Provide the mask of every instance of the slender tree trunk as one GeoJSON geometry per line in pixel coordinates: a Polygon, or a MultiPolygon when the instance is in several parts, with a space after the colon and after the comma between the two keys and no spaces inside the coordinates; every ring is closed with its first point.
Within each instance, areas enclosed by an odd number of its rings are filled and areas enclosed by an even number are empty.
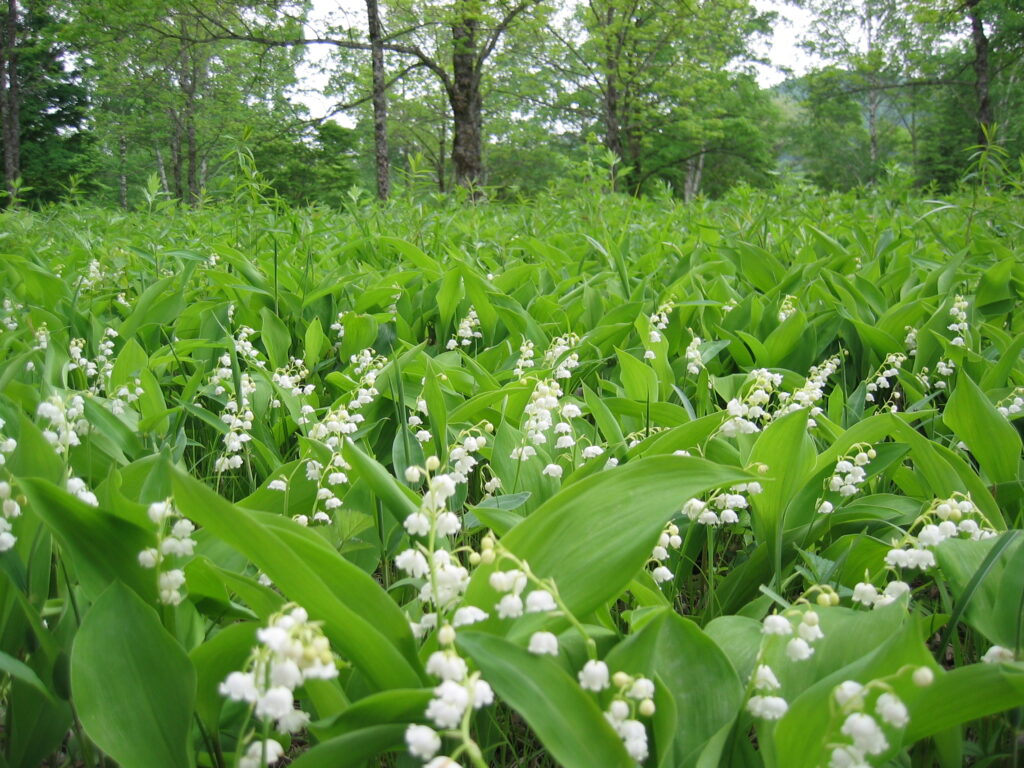
{"type": "Polygon", "coordinates": [[[127,193],[128,189],[127,172],[127,140],[126,136],[122,134],[119,138],[119,204],[122,209],[127,209],[128,205],[128,197],[127,193]]]}
{"type": "Polygon", "coordinates": [[[191,102],[186,117],[186,140],[187,162],[187,202],[190,206],[195,205],[199,198],[198,167],[198,154],[195,121],[191,102]]]}
{"type": "Polygon", "coordinates": [[[387,122],[387,99],[385,89],[385,80],[382,31],[377,0],[366,0],[369,34],[371,46],[372,78],[372,104],[374,120],[374,139],[377,194],[380,200],[387,200],[390,193],[390,176],[387,122]]]}
{"type": "Polygon", "coordinates": [[[437,175],[439,192],[443,194],[446,190],[446,160],[447,136],[446,123],[442,120],[438,133],[438,144],[437,167],[436,171],[437,175]]]}
{"type": "Polygon", "coordinates": [[[623,153],[623,148],[619,118],[618,91],[614,76],[609,72],[606,76],[605,88],[603,90],[603,107],[605,127],[605,144],[606,148],[621,158],[623,153]]]}
{"type": "Polygon", "coordinates": [[[880,93],[876,90],[872,89],[867,92],[867,113],[869,137],[869,151],[873,178],[877,171],[879,156],[878,127],[878,115],[880,104],[880,93]]]}
{"type": "Polygon", "coordinates": [[[689,203],[699,194],[706,154],[702,151],[698,156],[688,161],[687,166],[687,171],[684,183],[684,200],[689,203]]]}
{"type": "Polygon", "coordinates": [[[184,197],[182,182],[182,170],[183,166],[182,151],[182,137],[183,131],[182,122],[179,115],[172,108],[170,112],[172,120],[172,131],[170,143],[171,159],[171,190],[174,197],[180,200],[184,197]]]}
{"type": "Polygon", "coordinates": [[[0,120],[2,127],[4,180],[6,189],[9,195],[8,204],[14,200],[21,171],[20,166],[20,96],[18,79],[17,31],[19,9],[16,0],[8,0],[3,32],[3,46],[0,57],[0,120]]]}
{"type": "Polygon", "coordinates": [[[972,40],[975,51],[973,66],[975,74],[975,90],[977,105],[978,143],[983,145],[988,143],[988,138],[985,133],[985,129],[991,126],[993,122],[990,94],[989,40],[985,32],[983,19],[978,11],[979,0],[969,0],[966,4],[971,25],[972,40]]]}
{"type": "Polygon", "coordinates": [[[160,180],[162,189],[165,194],[170,194],[170,188],[168,183],[168,179],[162,151],[157,147],[155,151],[156,155],[158,176],[160,180]]]}
{"type": "MultiPolygon", "coordinates": [[[[611,40],[607,42],[608,48],[606,55],[604,76],[605,82],[602,95],[605,130],[605,145],[607,149],[616,154],[619,158],[623,158],[623,145],[621,128],[618,84],[616,75],[617,63],[611,40]]],[[[614,4],[609,4],[605,20],[606,27],[610,30],[614,20],[614,4]]]]}
{"type": "Polygon", "coordinates": [[[473,187],[483,182],[482,143],[482,105],[479,74],[477,66],[477,35],[479,24],[465,0],[457,0],[461,11],[452,26],[453,40],[453,58],[452,83],[449,98],[452,110],[454,131],[452,156],[456,183],[466,187],[473,187]]]}

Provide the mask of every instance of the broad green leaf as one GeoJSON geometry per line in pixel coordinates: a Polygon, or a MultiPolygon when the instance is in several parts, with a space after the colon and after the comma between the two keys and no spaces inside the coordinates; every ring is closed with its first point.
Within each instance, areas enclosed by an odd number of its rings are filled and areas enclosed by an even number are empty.
{"type": "Polygon", "coordinates": [[[970,377],[961,371],[955,388],[943,413],[943,421],[966,443],[991,482],[1009,482],[1017,479],[1022,453],[1022,440],[1016,429],[995,408],[970,377]]]}
{"type": "Polygon", "coordinates": [[[261,339],[266,348],[270,364],[274,368],[281,368],[287,365],[289,358],[288,354],[291,341],[291,335],[284,323],[270,308],[264,307],[261,311],[262,324],[261,329],[261,339]]]}
{"type": "Polygon", "coordinates": [[[240,622],[224,628],[189,654],[197,677],[195,712],[209,732],[218,732],[220,712],[226,700],[219,690],[219,686],[232,671],[241,670],[257,642],[256,637],[257,624],[253,622],[240,622]]]}
{"type": "MultiPolygon", "coordinates": [[[[741,481],[750,477],[740,470],[716,465],[703,459],[675,456],[660,456],[633,461],[612,470],[601,472],[562,490],[530,514],[501,540],[507,549],[526,561],[540,577],[553,578],[564,601],[575,614],[585,615],[624,590],[647,559],[665,524],[681,509],[683,502],[712,488],[741,481]]],[[[480,567],[474,576],[468,593],[469,602],[490,607],[498,597],[486,582],[492,567],[480,567]]]]}
{"type": "MultiPolygon", "coordinates": [[[[177,471],[173,480],[175,502],[183,514],[245,555],[263,571],[285,595],[305,608],[316,619],[323,620],[325,633],[335,648],[362,670],[377,688],[414,687],[420,683],[420,676],[412,660],[396,646],[396,639],[383,634],[392,626],[391,618],[398,609],[378,584],[362,571],[339,556],[310,547],[303,547],[301,556],[289,541],[245,511],[229,503],[197,481],[177,471]],[[323,580],[327,574],[320,572],[308,561],[308,557],[329,562],[334,572],[332,585],[328,586],[323,580]],[[351,602],[340,598],[338,592],[351,594],[351,602]],[[354,610],[353,604],[362,607],[361,613],[354,610]]],[[[278,518],[281,524],[309,533],[295,523],[278,518]]],[[[298,532],[292,538],[304,535],[298,532]]]]}
{"type": "Polygon", "coordinates": [[[607,722],[594,695],[586,692],[550,657],[536,655],[504,639],[479,633],[463,632],[457,637],[460,648],[476,662],[500,699],[518,712],[537,735],[547,752],[565,768],[604,768],[631,767],[635,765],[624,749],[622,741],[607,722]]]}
{"type": "Polygon", "coordinates": [[[302,754],[290,764],[294,768],[363,768],[368,760],[384,752],[404,748],[404,734],[406,725],[376,725],[346,733],[318,744],[302,754]]]}
{"type": "Polygon", "coordinates": [[[123,584],[113,583],[100,597],[87,613],[75,638],[71,654],[71,685],[77,713],[88,736],[124,768],[180,768],[189,764],[188,749],[197,675],[185,652],[162,626],[156,612],[123,584]]]}
{"type": "Polygon", "coordinates": [[[694,765],[703,749],[719,730],[733,721],[742,704],[744,687],[725,653],[692,622],[667,609],[661,609],[657,616],[613,649],[606,657],[610,670],[658,678],[666,693],[674,701],[675,719],[661,727],[655,721],[655,735],[658,764],[683,768],[694,765]]]}
{"type": "Polygon", "coordinates": [[[45,697],[52,698],[52,694],[33,669],[24,663],[6,653],[0,651],[0,674],[6,674],[33,688],[45,697]]]}

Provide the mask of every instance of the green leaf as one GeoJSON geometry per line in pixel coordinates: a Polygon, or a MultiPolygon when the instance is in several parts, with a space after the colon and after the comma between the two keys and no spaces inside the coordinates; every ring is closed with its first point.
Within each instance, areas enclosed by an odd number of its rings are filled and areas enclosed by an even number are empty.
{"type": "Polygon", "coordinates": [[[34,510],[53,531],[63,550],[70,555],[83,590],[92,599],[96,599],[115,579],[126,583],[148,601],[156,599],[156,580],[154,574],[140,567],[137,558],[141,550],[155,545],[155,535],[125,520],[88,505],[46,481],[34,479],[20,479],[20,483],[34,510]]]}
{"type": "Polygon", "coordinates": [[[759,541],[772,542],[776,541],[784,512],[793,498],[806,482],[814,467],[816,455],[813,443],[807,432],[808,410],[801,409],[772,422],[758,437],[750,456],[750,464],[762,463],[768,466],[767,473],[758,479],[764,491],[752,498],[753,511],[751,517],[753,529],[759,541]]]}
{"type": "Polygon", "coordinates": [[[981,390],[965,372],[961,371],[955,388],[943,413],[943,422],[965,442],[990,480],[996,483],[1016,480],[1022,453],[1022,440],[1016,429],[999,413],[981,390]]]}
{"type": "Polygon", "coordinates": [[[273,368],[282,368],[288,364],[291,335],[283,322],[271,309],[264,307],[260,312],[262,320],[261,333],[261,338],[266,349],[270,363],[273,368]]]}
{"type": "Polygon", "coordinates": [[[312,369],[321,359],[321,353],[326,346],[328,346],[328,341],[323,331],[322,325],[319,317],[315,317],[308,325],[304,335],[304,361],[307,366],[312,369]]]}
{"type": "MultiPolygon", "coordinates": [[[[587,478],[564,489],[540,506],[502,539],[503,546],[529,563],[533,571],[543,578],[553,578],[568,608],[578,615],[585,615],[624,591],[648,557],[663,528],[687,499],[716,487],[749,479],[749,475],[737,469],[719,466],[703,459],[675,456],[659,456],[634,461],[587,478]]],[[[489,608],[498,600],[486,581],[494,567],[480,567],[474,575],[468,594],[469,602],[489,608]]]]}
{"type": "Polygon", "coordinates": [[[46,697],[52,699],[52,694],[35,672],[27,665],[4,652],[0,651],[0,673],[9,674],[13,678],[18,680],[33,688],[46,697]]]}
{"type": "Polygon", "coordinates": [[[504,639],[475,632],[461,632],[458,637],[459,646],[480,666],[484,677],[503,701],[520,713],[536,734],[547,752],[564,768],[634,768],[635,763],[627,754],[621,740],[606,720],[593,695],[587,693],[550,657],[536,655],[504,639]]]}
{"type": "Polygon", "coordinates": [[[288,520],[262,512],[258,518],[223,499],[201,483],[179,471],[173,477],[174,499],[183,514],[243,554],[264,571],[284,594],[304,607],[313,617],[325,621],[324,630],[333,646],[362,670],[377,688],[416,687],[422,682],[413,661],[396,643],[411,647],[411,638],[406,621],[402,637],[396,634],[396,614],[401,618],[401,611],[372,578],[342,558],[312,532],[288,520]],[[310,534],[320,542],[317,546],[310,543],[310,534]],[[330,577],[331,585],[324,583],[330,577]]]}
{"type": "Polygon", "coordinates": [[[88,612],[75,638],[71,654],[71,685],[77,712],[87,735],[124,768],[180,768],[189,764],[188,748],[196,681],[195,671],[185,652],[163,627],[155,611],[123,584],[115,583],[104,592],[88,612]]]}
{"type": "Polygon", "coordinates": [[[636,633],[614,648],[606,657],[610,670],[651,677],[657,676],[674,702],[675,719],[661,727],[655,722],[655,741],[659,764],[680,767],[695,765],[705,746],[720,729],[733,721],[743,702],[744,687],[725,653],[694,623],[676,614],[670,609],[663,609],[636,633]]]}
{"type": "Polygon", "coordinates": [[[372,490],[383,502],[385,507],[399,524],[403,523],[408,516],[418,511],[418,497],[412,490],[398,482],[381,464],[357,447],[354,442],[346,442],[343,450],[344,456],[356,473],[366,481],[372,490]]]}
{"type": "Polygon", "coordinates": [[[659,392],[657,375],[653,368],[624,351],[615,350],[619,361],[621,379],[627,397],[641,403],[648,402],[652,403],[658,401],[659,392]]]}
{"type": "Polygon", "coordinates": [[[404,747],[405,725],[377,725],[354,731],[321,743],[301,755],[289,765],[293,768],[362,768],[369,759],[383,752],[404,747]]]}
{"type": "Polygon", "coordinates": [[[222,629],[211,638],[194,649],[189,655],[197,675],[196,713],[208,731],[215,732],[219,729],[219,716],[226,698],[218,692],[219,686],[232,671],[242,669],[256,642],[257,623],[253,622],[238,622],[222,629]]]}

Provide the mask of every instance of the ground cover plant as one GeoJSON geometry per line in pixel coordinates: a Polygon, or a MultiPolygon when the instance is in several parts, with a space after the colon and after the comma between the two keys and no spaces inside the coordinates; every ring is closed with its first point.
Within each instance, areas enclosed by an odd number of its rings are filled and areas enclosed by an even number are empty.
{"type": "Polygon", "coordinates": [[[1005,191],[928,201],[886,187],[861,196],[737,189],[719,201],[638,200],[582,191],[520,204],[469,204],[403,196],[383,207],[353,195],[346,212],[284,207],[251,175],[230,204],[187,210],[155,198],[132,214],[74,205],[2,214],[0,353],[0,577],[3,765],[214,766],[634,766],[1002,765],[1017,759],[1024,692],[1021,439],[1024,387],[1020,199],[1005,191]]]}

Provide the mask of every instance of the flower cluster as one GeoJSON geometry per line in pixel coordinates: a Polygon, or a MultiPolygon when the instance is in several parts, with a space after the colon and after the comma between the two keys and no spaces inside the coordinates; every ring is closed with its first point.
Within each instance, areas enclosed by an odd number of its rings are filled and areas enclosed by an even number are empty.
{"type": "Polygon", "coordinates": [[[967,495],[957,494],[947,499],[936,499],[914,524],[923,523],[916,535],[906,534],[901,541],[893,540],[894,548],[890,549],[885,558],[886,565],[893,569],[918,569],[922,571],[937,565],[931,548],[948,539],[966,537],[976,541],[994,537],[997,532],[990,527],[981,511],[967,495]]]}
{"type": "Polygon", "coordinates": [[[679,528],[673,523],[669,523],[661,533],[657,543],[653,548],[649,564],[654,565],[651,575],[655,582],[659,584],[669,581],[673,579],[673,573],[665,564],[669,557],[669,548],[677,550],[682,546],[682,539],[679,533],[679,528]]]}
{"type": "Polygon", "coordinates": [[[545,353],[543,364],[545,368],[553,368],[553,376],[556,380],[570,378],[573,370],[579,366],[579,355],[575,352],[568,354],[580,341],[579,336],[574,333],[570,333],[554,338],[545,353]]]}
{"type": "MultiPolygon", "coordinates": [[[[783,614],[770,614],[762,621],[762,634],[764,638],[748,687],[751,693],[746,704],[747,711],[755,718],[773,720],[781,718],[788,710],[788,701],[778,694],[781,686],[773,669],[763,662],[763,657],[770,646],[776,642],[775,638],[786,639],[785,654],[790,661],[796,663],[809,659],[815,653],[814,644],[825,637],[821,628],[819,614],[813,609],[800,610],[792,608],[783,614]]],[[[828,587],[814,587],[820,592],[817,601],[820,606],[834,605],[838,600],[838,595],[828,587]]]]}
{"type": "MultiPolygon", "coordinates": [[[[312,523],[330,523],[331,513],[342,505],[342,500],[337,496],[338,488],[348,482],[347,472],[351,468],[343,457],[340,445],[332,449],[331,457],[326,466],[316,459],[308,459],[305,463],[305,473],[307,480],[318,485],[312,512],[312,523]]],[[[282,476],[269,483],[268,488],[272,490],[286,491],[288,487],[287,479],[282,476]]],[[[297,514],[292,519],[304,526],[311,524],[310,516],[303,514],[297,514]]]]}
{"type": "Polygon", "coordinates": [[[910,591],[910,586],[905,582],[897,580],[888,583],[881,592],[869,582],[859,582],[853,589],[852,601],[868,607],[879,608],[891,604],[903,595],[910,591]]]}
{"type": "MultiPolygon", "coordinates": [[[[81,370],[84,375],[87,384],[98,375],[104,382],[108,379],[113,367],[114,340],[118,335],[117,330],[107,327],[104,332],[104,336],[99,344],[96,356],[91,360],[85,356],[86,340],[82,338],[73,338],[70,342],[68,351],[70,360],[67,366],[68,371],[81,370]]],[[[101,390],[97,384],[92,384],[89,388],[93,393],[97,393],[101,390]]]]}
{"type": "Polygon", "coordinates": [[[947,326],[949,331],[953,331],[955,335],[950,343],[955,346],[965,346],[965,336],[969,327],[967,321],[968,316],[967,312],[969,305],[965,298],[959,294],[955,296],[953,304],[949,311],[949,315],[954,321],[947,326]]]}
{"type": "Polygon", "coordinates": [[[778,314],[778,319],[780,323],[783,322],[795,313],[796,309],[796,297],[788,294],[783,299],[778,314]]]}
{"type": "Polygon", "coordinates": [[[19,328],[18,318],[23,312],[24,306],[5,297],[2,304],[2,311],[0,311],[0,330],[5,329],[8,331],[15,331],[19,328]]]}
{"type": "Polygon", "coordinates": [[[49,348],[50,333],[46,322],[42,322],[38,328],[33,332],[34,342],[32,349],[34,351],[43,351],[49,348]]]}
{"type": "Polygon", "coordinates": [[[6,465],[6,456],[14,452],[17,446],[17,441],[13,438],[7,436],[2,432],[6,422],[0,417],[0,466],[6,465]]]}
{"type": "Polygon", "coordinates": [[[866,384],[865,400],[869,403],[876,403],[876,395],[880,395],[883,390],[893,391],[886,405],[894,412],[899,408],[891,401],[900,399],[900,392],[893,390],[891,379],[898,377],[901,368],[906,359],[906,355],[899,353],[889,353],[873,379],[866,384]]]}
{"type": "Polygon", "coordinates": [[[823,496],[816,501],[816,511],[821,514],[830,514],[836,509],[836,505],[860,492],[867,478],[867,468],[872,460],[878,455],[875,449],[868,444],[858,444],[853,446],[850,452],[837,462],[831,476],[825,480],[826,493],[838,494],[839,499],[834,502],[829,500],[823,496]]]}
{"type": "Polygon", "coordinates": [[[814,418],[823,412],[819,404],[823,399],[825,387],[829,378],[838,370],[841,358],[837,355],[833,355],[819,365],[812,366],[803,385],[791,393],[782,391],[777,394],[780,406],[773,415],[774,419],[797,410],[807,409],[811,412],[807,423],[809,428],[816,426],[814,418]]]}
{"type": "Polygon", "coordinates": [[[336,339],[335,343],[335,347],[340,347],[345,337],[345,328],[343,322],[345,312],[338,312],[335,321],[330,325],[330,329],[335,332],[336,339]]]}
{"type": "Polygon", "coordinates": [[[315,385],[304,382],[310,373],[302,359],[291,357],[288,365],[275,371],[271,378],[274,384],[296,397],[312,395],[315,390],[315,385]]]}
{"type": "MultiPolygon", "coordinates": [[[[882,756],[889,748],[887,730],[898,731],[906,728],[910,721],[908,708],[885,679],[877,679],[864,684],[853,680],[847,680],[834,687],[830,706],[834,708],[832,717],[834,723],[842,720],[836,740],[829,743],[830,755],[829,768],[865,768],[869,765],[868,758],[882,756]]],[[[934,678],[934,672],[928,667],[916,667],[910,675],[914,684],[921,687],[930,685],[934,678]]],[[[894,677],[901,675],[909,668],[903,668],[894,677]]]]}
{"type": "Polygon", "coordinates": [[[703,340],[698,336],[694,334],[684,353],[687,364],[687,372],[692,375],[696,376],[705,368],[700,349],[703,340]]]}
{"type": "Polygon", "coordinates": [[[126,413],[130,405],[137,402],[144,393],[141,381],[138,377],[132,379],[129,384],[123,384],[112,393],[108,393],[108,399],[107,406],[112,413],[119,416],[126,413]]]}
{"type": "Polygon", "coordinates": [[[743,398],[735,397],[729,400],[725,409],[730,418],[725,421],[720,428],[720,432],[727,437],[735,437],[741,434],[752,434],[760,431],[761,426],[772,419],[772,413],[769,407],[772,396],[782,384],[783,376],[763,368],[751,371],[752,380],[749,391],[743,398]]]}
{"type": "Polygon", "coordinates": [[[90,424],[84,417],[84,400],[81,395],[75,394],[65,400],[55,395],[41,402],[37,409],[37,415],[48,423],[43,430],[43,436],[52,447],[61,455],[66,457],[72,447],[80,445],[80,437],[90,431],[90,424]]]}
{"type": "Polygon", "coordinates": [[[932,378],[930,370],[927,366],[923,367],[916,374],[917,379],[925,389],[945,390],[949,386],[945,380],[954,374],[956,366],[952,360],[944,360],[940,359],[937,363],[935,373],[937,378],[932,378]]]}
{"type": "MultiPolygon", "coordinates": [[[[613,699],[605,712],[605,718],[620,737],[629,756],[638,763],[645,761],[649,753],[647,733],[645,727],[638,717],[652,717],[656,711],[653,699],[655,692],[655,683],[646,677],[630,675],[624,672],[616,672],[611,679],[612,685],[617,689],[613,699]]],[[[588,662],[588,664],[603,665],[603,662],[588,662]]],[[[607,676],[606,669],[598,675],[607,676]]],[[[583,683],[583,671],[579,680],[583,683]]]]}
{"type": "Polygon", "coordinates": [[[255,385],[247,375],[243,373],[241,407],[235,398],[228,400],[221,415],[221,421],[227,425],[228,430],[223,436],[224,454],[216,459],[214,467],[217,473],[240,468],[243,464],[241,453],[246,443],[252,440],[250,432],[255,416],[249,406],[249,394],[255,390],[255,385]]]}
{"type": "MultiPolygon", "coordinates": [[[[318,623],[310,621],[307,613],[303,608],[290,604],[269,619],[268,626],[257,631],[258,644],[241,671],[232,671],[219,687],[220,694],[234,701],[247,702],[256,718],[275,728],[279,733],[296,733],[309,723],[309,714],[295,708],[294,691],[310,679],[332,679],[339,674],[329,643],[318,623]]],[[[267,765],[276,762],[284,753],[276,740],[257,740],[249,744],[239,763],[239,768],[261,768],[265,756],[267,765]]]]}
{"type": "Polygon", "coordinates": [[[673,309],[672,305],[666,303],[659,306],[656,312],[649,316],[649,321],[653,329],[650,335],[650,339],[651,343],[656,343],[661,340],[661,335],[659,332],[667,329],[669,324],[669,316],[673,309]]]}
{"type": "Polygon", "coordinates": [[[723,524],[736,524],[740,522],[740,512],[749,509],[750,504],[748,496],[762,492],[762,486],[757,481],[733,486],[727,491],[713,491],[707,501],[694,498],[687,500],[682,507],[682,513],[691,520],[701,525],[714,527],[723,524]]]}
{"type": "Polygon", "coordinates": [[[1024,412],[1024,387],[1017,387],[1007,396],[999,401],[996,406],[998,412],[1004,417],[1009,418],[1024,412]]]}
{"type": "Polygon", "coordinates": [[[482,333],[479,331],[480,321],[474,307],[470,307],[466,316],[460,322],[453,338],[448,341],[445,348],[452,351],[460,346],[470,346],[474,338],[482,338],[482,333]]]}
{"type": "MultiPolygon", "coordinates": [[[[492,572],[489,578],[489,585],[502,596],[494,608],[499,618],[518,618],[527,613],[549,613],[559,609],[551,590],[536,587],[527,594],[524,602],[522,595],[526,587],[530,584],[529,571],[514,568],[509,570],[492,572]]],[[[552,653],[549,642],[546,642],[546,653],[552,653]]],[[[556,644],[553,653],[558,653],[556,644]]]]}
{"type": "Polygon", "coordinates": [[[234,347],[239,360],[247,363],[262,369],[266,367],[266,362],[262,357],[259,351],[252,342],[250,338],[255,332],[252,328],[242,324],[239,328],[234,338],[234,347]]]}
{"type": "Polygon", "coordinates": [[[428,663],[428,672],[433,667],[431,674],[442,676],[442,682],[432,690],[434,697],[430,700],[424,714],[442,733],[429,726],[413,724],[406,728],[405,739],[410,755],[423,761],[426,768],[461,768],[455,760],[462,752],[471,751],[479,754],[479,748],[461,727],[471,713],[493,703],[495,694],[489,684],[481,679],[479,671],[469,674],[464,660],[448,651],[437,651],[431,658],[449,653],[453,654],[445,662],[428,663]],[[454,750],[451,756],[435,757],[442,746],[442,734],[462,741],[461,745],[454,750]]]}
{"type": "Polygon", "coordinates": [[[535,344],[530,340],[524,338],[519,350],[519,356],[513,370],[514,375],[518,378],[522,378],[526,371],[534,367],[535,363],[535,344]]]}
{"type": "Polygon", "coordinates": [[[909,325],[905,327],[906,335],[904,341],[908,356],[916,356],[918,344],[917,336],[919,330],[909,325]]]}
{"type": "MultiPolygon", "coordinates": [[[[241,370],[238,380],[241,390],[236,392],[232,355],[225,353],[218,358],[218,366],[214,370],[209,381],[214,396],[228,395],[219,419],[229,427],[222,437],[224,453],[215,460],[214,468],[217,473],[240,468],[244,463],[241,453],[246,443],[253,439],[249,432],[255,418],[250,406],[250,399],[256,390],[256,383],[247,372],[241,370]]],[[[234,340],[236,355],[240,361],[244,360],[261,369],[266,365],[248,337],[255,331],[246,326],[242,326],[234,340]]]]}
{"type": "MultiPolygon", "coordinates": [[[[462,599],[469,582],[469,572],[448,550],[440,549],[433,551],[428,558],[421,549],[410,548],[403,551],[395,559],[395,567],[416,579],[425,579],[425,583],[421,586],[419,597],[425,608],[433,607],[443,611],[453,608],[462,599]]],[[[420,622],[410,622],[414,635],[421,637],[437,626],[437,611],[424,611],[420,622]]],[[[460,617],[456,614],[456,625],[459,618],[474,619],[465,623],[474,623],[484,618],[464,614],[460,617]]]]}
{"type": "Polygon", "coordinates": [[[180,589],[185,583],[185,573],[180,569],[162,569],[165,559],[169,557],[192,557],[196,541],[190,537],[195,530],[195,525],[175,508],[171,499],[150,504],[147,510],[148,517],[157,528],[157,547],[142,550],[138,556],[139,564],[144,568],[158,570],[159,601],[164,605],[177,605],[184,599],[180,589]]]}
{"type": "MultiPolygon", "coordinates": [[[[11,520],[21,516],[22,512],[20,504],[13,494],[12,487],[8,481],[0,481],[0,503],[2,503],[2,517],[0,517],[0,552],[5,552],[13,548],[17,541],[13,531],[11,520]]],[[[4,420],[0,419],[0,430],[4,420]]],[[[1,459],[4,454],[0,454],[1,459]]]]}

